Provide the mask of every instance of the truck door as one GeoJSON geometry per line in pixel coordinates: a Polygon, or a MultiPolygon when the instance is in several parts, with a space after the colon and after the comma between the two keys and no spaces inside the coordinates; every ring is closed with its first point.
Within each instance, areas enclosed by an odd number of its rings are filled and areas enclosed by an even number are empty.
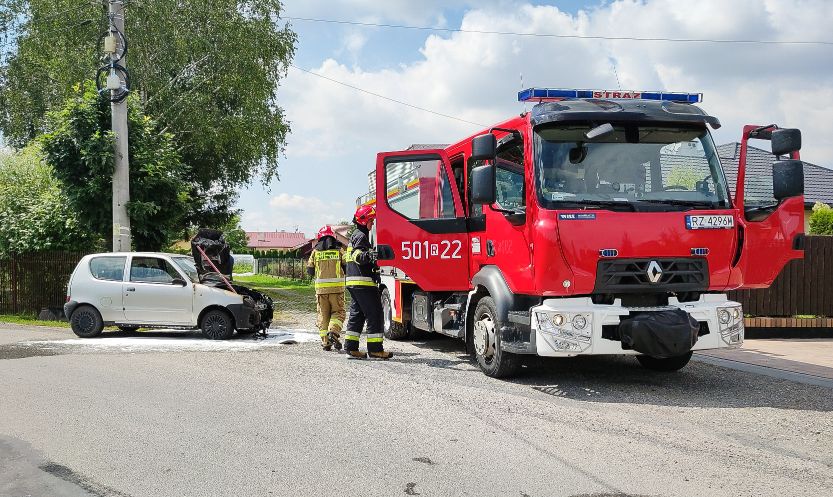
{"type": "Polygon", "coordinates": [[[468,262],[469,245],[465,218],[459,193],[452,176],[448,158],[444,150],[438,149],[381,153],[377,155],[376,178],[376,240],[378,245],[391,247],[394,259],[379,263],[401,270],[422,289],[428,291],[445,291],[468,290],[470,286],[468,262]]]}
{"type": "MultiPolygon", "coordinates": [[[[770,140],[773,129],[751,125],[745,126],[740,149],[738,175],[735,199],[736,206],[741,209],[740,255],[737,266],[742,272],[742,289],[763,288],[769,287],[790,260],[803,258],[804,208],[804,195],[798,195],[779,199],[775,197],[773,178],[773,166],[766,161],[763,165],[754,160],[748,160],[751,152],[747,143],[748,139],[770,140]]],[[[798,150],[789,153],[790,159],[799,160],[798,150]]]]}

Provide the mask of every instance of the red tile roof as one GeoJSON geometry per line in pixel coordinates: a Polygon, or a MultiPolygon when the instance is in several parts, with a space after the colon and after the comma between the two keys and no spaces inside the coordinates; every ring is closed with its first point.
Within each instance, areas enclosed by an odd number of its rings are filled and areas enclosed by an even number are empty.
{"type": "Polygon", "coordinates": [[[308,239],[304,233],[296,232],[274,231],[276,232],[246,232],[248,240],[247,247],[257,249],[291,249],[306,242],[308,239]]]}

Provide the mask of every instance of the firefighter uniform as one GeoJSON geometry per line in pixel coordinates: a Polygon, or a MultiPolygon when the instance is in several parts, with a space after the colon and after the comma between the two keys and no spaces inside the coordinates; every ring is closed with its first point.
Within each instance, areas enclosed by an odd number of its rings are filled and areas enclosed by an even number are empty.
{"type": "Polygon", "coordinates": [[[346,328],[344,347],[346,351],[358,351],[360,335],[366,321],[367,325],[367,350],[371,355],[383,353],[383,311],[378,286],[380,280],[374,252],[369,240],[367,228],[358,224],[356,229],[351,238],[346,257],[346,285],[351,297],[349,317],[346,328]]]}
{"type": "Polygon", "coordinates": [[[328,351],[333,344],[340,349],[339,339],[345,317],[344,297],[345,281],[343,268],[344,260],[344,253],[343,246],[330,236],[326,236],[317,243],[306,265],[314,276],[318,318],[317,323],[323,346],[328,351]]]}

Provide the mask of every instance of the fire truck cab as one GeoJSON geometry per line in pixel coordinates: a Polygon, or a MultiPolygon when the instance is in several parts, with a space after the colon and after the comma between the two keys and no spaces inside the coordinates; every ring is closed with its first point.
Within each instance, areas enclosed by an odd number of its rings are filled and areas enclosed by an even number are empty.
{"type": "Polygon", "coordinates": [[[572,356],[583,354],[632,354],[649,369],[672,371],[687,365],[693,351],[741,346],[745,335],[741,305],[726,298],[728,289],[768,287],[788,261],[803,257],[803,166],[799,158],[801,131],[769,125],[743,127],[739,169],[733,185],[728,183],[709,130],[720,127],[719,120],[700,109],[701,94],[547,89],[532,88],[519,93],[519,100],[534,104],[531,110],[446,147],[378,153],[371,191],[358,201],[376,204],[375,240],[381,268],[386,337],[400,340],[430,331],[463,339],[485,375],[503,377],[517,373],[523,355],[572,356]],[[746,148],[749,139],[769,140],[777,161],[769,178],[746,177],[746,148]],[[756,196],[744,195],[753,184],[756,196]]]}

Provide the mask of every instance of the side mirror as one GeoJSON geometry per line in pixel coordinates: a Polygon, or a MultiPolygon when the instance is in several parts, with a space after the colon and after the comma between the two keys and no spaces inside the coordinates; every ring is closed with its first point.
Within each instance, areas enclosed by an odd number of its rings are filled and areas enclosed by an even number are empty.
{"type": "Polygon", "coordinates": [[[187,285],[186,281],[180,278],[174,278],[171,282],[172,285],[184,287],[187,285]]]}
{"type": "Polygon", "coordinates": [[[389,245],[377,245],[376,251],[377,255],[377,260],[392,260],[395,258],[393,250],[389,245]]]}
{"type": "Polygon", "coordinates": [[[771,132],[771,149],[773,154],[778,156],[801,150],[801,131],[798,129],[779,129],[771,132]]]}
{"type": "Polygon", "coordinates": [[[472,139],[472,150],[471,159],[476,160],[494,160],[496,155],[497,141],[495,135],[488,133],[476,137],[472,139]]]}
{"type": "Polygon", "coordinates": [[[474,204],[488,205],[493,204],[496,200],[496,184],[495,167],[492,165],[484,165],[473,168],[471,172],[471,202],[474,204]]]}
{"type": "Polygon", "coordinates": [[[785,160],[773,163],[773,195],[776,200],[780,200],[801,195],[804,193],[804,184],[803,163],[799,160],[785,160]]]}

